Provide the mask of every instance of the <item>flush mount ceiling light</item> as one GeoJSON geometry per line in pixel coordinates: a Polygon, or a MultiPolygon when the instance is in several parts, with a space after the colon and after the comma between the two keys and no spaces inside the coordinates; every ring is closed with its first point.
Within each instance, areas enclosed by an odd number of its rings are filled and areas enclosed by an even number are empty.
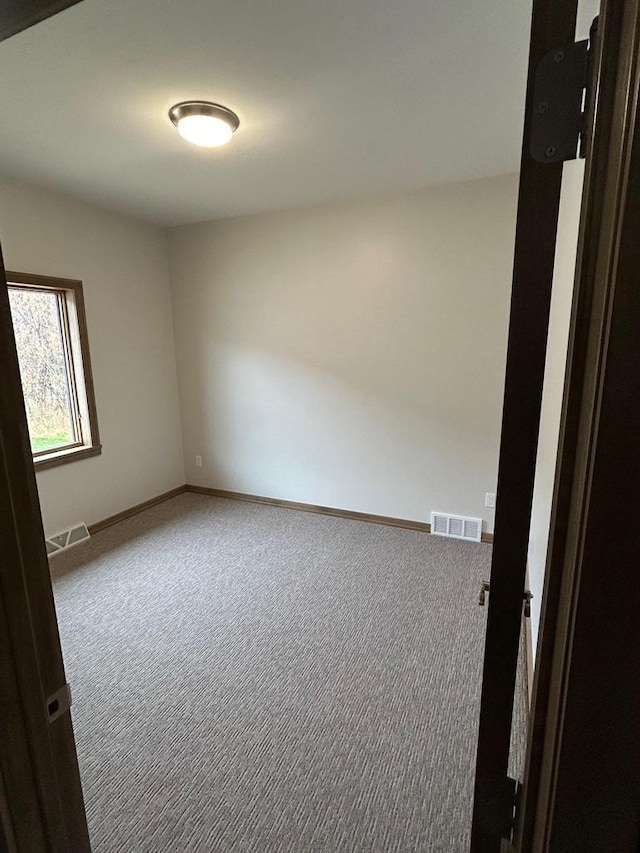
{"type": "Polygon", "coordinates": [[[239,126],[239,119],[237,115],[226,107],[214,103],[203,101],[186,101],[174,105],[169,111],[169,117],[182,137],[193,144],[205,147],[216,147],[228,143],[239,126]]]}

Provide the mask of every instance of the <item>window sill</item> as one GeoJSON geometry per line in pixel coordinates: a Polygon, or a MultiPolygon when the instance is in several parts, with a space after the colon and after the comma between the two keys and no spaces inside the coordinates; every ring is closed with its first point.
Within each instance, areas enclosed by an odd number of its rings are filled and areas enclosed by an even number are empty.
{"type": "Polygon", "coordinates": [[[34,466],[36,471],[43,470],[74,462],[86,458],[100,455],[102,451],[102,445],[97,445],[93,446],[85,446],[64,450],[52,452],[52,453],[34,458],[34,466]]]}

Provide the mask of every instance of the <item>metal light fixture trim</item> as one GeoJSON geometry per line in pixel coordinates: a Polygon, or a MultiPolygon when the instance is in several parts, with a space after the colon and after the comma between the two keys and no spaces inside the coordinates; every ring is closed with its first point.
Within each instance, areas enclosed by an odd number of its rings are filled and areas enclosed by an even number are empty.
{"type": "Polygon", "coordinates": [[[211,102],[198,100],[179,102],[169,109],[169,117],[172,123],[180,130],[180,122],[191,117],[209,118],[225,124],[230,130],[229,138],[220,143],[207,143],[197,142],[181,134],[188,141],[202,145],[212,145],[223,144],[231,139],[232,134],[238,129],[240,122],[239,117],[230,109],[222,105],[211,102]]]}

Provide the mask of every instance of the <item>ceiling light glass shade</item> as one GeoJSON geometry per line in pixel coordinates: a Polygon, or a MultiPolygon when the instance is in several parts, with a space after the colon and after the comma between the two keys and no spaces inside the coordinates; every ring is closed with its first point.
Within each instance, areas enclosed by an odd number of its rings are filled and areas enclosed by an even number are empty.
{"type": "Polygon", "coordinates": [[[192,115],[180,119],[177,126],[179,134],[186,140],[196,145],[207,147],[214,147],[228,143],[231,139],[233,134],[231,126],[221,119],[215,117],[192,115]]]}
{"type": "Polygon", "coordinates": [[[169,117],[182,137],[193,144],[205,147],[215,147],[223,145],[229,142],[239,125],[239,120],[236,114],[227,108],[217,104],[201,101],[189,101],[175,105],[169,112],[169,117]]]}

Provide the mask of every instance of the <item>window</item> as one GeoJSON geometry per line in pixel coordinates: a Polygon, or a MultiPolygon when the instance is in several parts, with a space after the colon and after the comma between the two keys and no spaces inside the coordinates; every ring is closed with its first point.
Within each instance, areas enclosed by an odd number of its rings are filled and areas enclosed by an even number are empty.
{"type": "Polygon", "coordinates": [[[46,468],[101,453],[88,345],[87,331],[81,282],[12,272],[7,272],[9,296],[33,457],[36,468],[46,468]]]}

